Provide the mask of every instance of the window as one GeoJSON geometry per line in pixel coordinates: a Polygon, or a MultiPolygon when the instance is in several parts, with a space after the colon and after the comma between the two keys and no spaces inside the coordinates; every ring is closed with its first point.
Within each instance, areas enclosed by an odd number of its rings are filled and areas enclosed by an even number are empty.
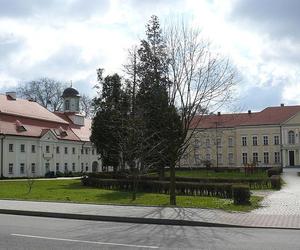
{"type": "Polygon", "coordinates": [[[85,152],[88,156],[89,151],[88,147],[87,149],[86,147],[85,152]]]}
{"type": "Polygon", "coordinates": [[[84,169],[84,163],[81,163],[81,171],[85,170],[84,169]]]}
{"type": "Polygon", "coordinates": [[[34,153],[36,152],[36,148],[35,145],[31,145],[31,152],[34,153]]]}
{"type": "Polygon", "coordinates": [[[92,155],[96,154],[95,153],[95,149],[92,149],[92,155]]]}
{"type": "Polygon", "coordinates": [[[45,170],[47,174],[50,170],[50,166],[49,162],[46,162],[45,165],[45,170]]]}
{"type": "Polygon", "coordinates": [[[60,152],[60,147],[58,145],[56,148],[56,153],[59,154],[60,152]]]}
{"type": "Polygon", "coordinates": [[[75,147],[73,147],[72,150],[72,154],[75,154],[75,147]]]}
{"type": "Polygon", "coordinates": [[[274,143],[275,145],[279,145],[279,136],[275,135],[277,136],[274,136],[274,143]]]}
{"type": "Polygon", "coordinates": [[[48,144],[46,147],[46,153],[49,153],[50,151],[50,146],[48,144]]]}
{"type": "Polygon", "coordinates": [[[278,164],[279,162],[280,164],[280,152],[274,152],[274,162],[278,164]]]}
{"type": "Polygon", "coordinates": [[[86,173],[88,171],[89,167],[88,168],[88,163],[86,163],[86,173]]]}
{"type": "Polygon", "coordinates": [[[233,158],[233,153],[229,153],[228,156],[228,160],[229,164],[233,164],[234,163],[233,158]]]}
{"type": "Polygon", "coordinates": [[[65,110],[70,110],[70,102],[71,101],[67,100],[65,102],[65,110]]]}
{"type": "Polygon", "coordinates": [[[263,136],[263,143],[264,145],[268,145],[268,136],[263,136]]]}
{"type": "Polygon", "coordinates": [[[220,152],[217,156],[218,162],[218,164],[222,164],[223,160],[222,155],[220,152]]]}
{"type": "Polygon", "coordinates": [[[228,145],[229,147],[233,147],[233,139],[234,138],[230,137],[228,139],[228,145]]]}
{"type": "Polygon", "coordinates": [[[222,146],[221,143],[222,143],[221,138],[217,138],[217,147],[221,147],[222,146]]]}
{"type": "Polygon", "coordinates": [[[288,134],[288,144],[295,144],[295,135],[294,131],[289,131],[288,134]]]}
{"type": "Polygon", "coordinates": [[[244,165],[247,164],[247,153],[242,153],[242,162],[244,165]]]}
{"type": "Polygon", "coordinates": [[[195,159],[195,164],[200,164],[200,155],[198,154],[196,154],[194,155],[195,159]]]}
{"type": "Polygon", "coordinates": [[[206,139],[206,147],[210,147],[210,139],[206,139]]]}
{"type": "Polygon", "coordinates": [[[81,154],[84,154],[84,151],[82,147],[81,150],[81,154]]]}
{"type": "Polygon", "coordinates": [[[246,136],[242,136],[242,146],[247,146],[247,137],[246,136]]]}
{"type": "Polygon", "coordinates": [[[68,163],[65,163],[64,166],[64,171],[67,172],[68,172],[68,163]]]}
{"type": "Polygon", "coordinates": [[[195,139],[194,144],[194,148],[196,148],[194,149],[199,148],[200,144],[200,143],[199,139],[195,139]]]}
{"type": "Polygon", "coordinates": [[[59,171],[59,163],[56,163],[56,172],[59,171]]]}
{"type": "Polygon", "coordinates": [[[258,144],[258,140],[257,136],[253,136],[252,138],[252,142],[253,146],[257,146],[258,144]]]}
{"type": "Polygon", "coordinates": [[[9,170],[8,168],[9,174],[13,174],[13,163],[9,163],[9,170]]]}
{"type": "Polygon", "coordinates": [[[25,152],[25,144],[21,144],[20,149],[21,152],[25,152]]]}
{"type": "Polygon", "coordinates": [[[64,150],[65,154],[68,154],[68,147],[65,147],[64,150]]]}
{"type": "Polygon", "coordinates": [[[35,163],[32,163],[31,166],[31,172],[34,173],[35,173],[36,169],[35,168],[35,163]]]}
{"type": "Polygon", "coordinates": [[[258,163],[258,154],[259,153],[255,152],[253,154],[253,163],[258,163]]]}
{"type": "Polygon", "coordinates": [[[13,152],[13,144],[9,144],[9,152],[13,152]]]}
{"type": "Polygon", "coordinates": [[[210,154],[206,154],[206,160],[210,161],[209,160],[211,159],[210,154]]]}
{"type": "Polygon", "coordinates": [[[26,164],[22,163],[20,165],[20,174],[24,174],[25,172],[25,165],[26,164]]]}
{"type": "Polygon", "coordinates": [[[269,162],[269,153],[268,152],[264,152],[264,164],[268,164],[269,162]]]}
{"type": "Polygon", "coordinates": [[[74,173],[75,169],[75,163],[72,163],[72,170],[74,173]]]}

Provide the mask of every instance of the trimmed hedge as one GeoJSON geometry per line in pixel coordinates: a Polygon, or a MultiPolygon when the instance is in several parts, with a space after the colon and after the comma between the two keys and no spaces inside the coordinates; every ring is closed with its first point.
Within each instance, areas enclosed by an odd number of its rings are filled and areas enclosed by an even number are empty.
{"type": "Polygon", "coordinates": [[[236,205],[246,205],[250,203],[250,189],[248,185],[233,185],[232,188],[232,194],[235,206],[236,205]]]}
{"type": "MultiPolygon", "coordinates": [[[[232,184],[228,183],[210,183],[188,182],[176,182],[176,194],[181,195],[189,195],[206,196],[210,196],[224,198],[232,198],[232,184]]],[[[100,188],[114,190],[131,191],[133,187],[133,183],[132,180],[126,179],[103,179],[92,177],[86,176],[82,178],[82,184],[86,186],[90,186],[100,188]]],[[[169,189],[170,183],[167,181],[156,181],[144,180],[138,184],[138,190],[142,192],[148,192],[165,194],[169,194],[169,189]]]]}
{"type": "MultiPolygon", "coordinates": [[[[229,178],[217,177],[219,178],[211,177],[203,177],[199,178],[195,177],[176,177],[176,182],[184,182],[207,183],[229,183],[233,184],[238,183],[243,184],[247,184],[249,185],[251,189],[261,189],[272,188],[271,182],[270,178],[249,178],[245,179],[241,178],[229,178]]],[[[126,179],[131,180],[131,176],[130,175],[111,173],[89,173],[88,175],[89,177],[105,179],[126,179]]],[[[156,181],[160,180],[158,176],[140,176],[139,179],[143,181],[156,181]]],[[[165,177],[163,181],[170,181],[170,177],[165,177]]]]}
{"type": "Polygon", "coordinates": [[[278,167],[275,167],[268,169],[267,172],[268,177],[270,177],[274,175],[280,175],[282,172],[282,168],[278,167]]]}

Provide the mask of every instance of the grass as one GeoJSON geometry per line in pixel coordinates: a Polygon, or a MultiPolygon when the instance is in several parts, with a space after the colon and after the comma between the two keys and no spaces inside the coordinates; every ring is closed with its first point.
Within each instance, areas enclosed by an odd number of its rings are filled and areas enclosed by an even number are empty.
{"type": "MultiPolygon", "coordinates": [[[[176,176],[183,177],[197,177],[202,178],[200,177],[207,178],[240,178],[244,179],[255,178],[267,178],[267,173],[264,171],[258,171],[252,174],[247,174],[240,172],[217,172],[209,170],[183,170],[179,171],[176,171],[176,176]]],[[[166,172],[166,176],[169,176],[169,172],[166,172]]]]}
{"type": "MultiPolygon", "coordinates": [[[[116,191],[87,187],[81,185],[80,180],[35,180],[31,193],[27,193],[28,188],[26,181],[0,181],[0,199],[14,199],[23,200],[46,201],[76,202],[81,203],[106,204],[133,205],[158,206],[168,206],[169,202],[169,196],[164,194],[144,193],[138,193],[135,201],[131,201],[131,192],[126,192],[116,191]]],[[[242,211],[246,212],[259,207],[259,203],[262,198],[255,196],[251,197],[251,205],[239,206],[233,204],[232,200],[228,199],[222,199],[214,197],[184,196],[177,196],[177,206],[182,207],[207,208],[220,209],[228,211],[242,211]]]]}

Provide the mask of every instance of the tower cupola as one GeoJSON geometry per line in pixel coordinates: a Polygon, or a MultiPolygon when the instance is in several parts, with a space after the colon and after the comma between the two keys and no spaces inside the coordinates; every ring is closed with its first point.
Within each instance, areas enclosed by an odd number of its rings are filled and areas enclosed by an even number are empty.
{"type": "Polygon", "coordinates": [[[80,113],[78,112],[80,111],[79,106],[80,96],[78,91],[70,86],[63,91],[62,97],[64,101],[64,108],[63,106],[64,112],[80,113]]]}

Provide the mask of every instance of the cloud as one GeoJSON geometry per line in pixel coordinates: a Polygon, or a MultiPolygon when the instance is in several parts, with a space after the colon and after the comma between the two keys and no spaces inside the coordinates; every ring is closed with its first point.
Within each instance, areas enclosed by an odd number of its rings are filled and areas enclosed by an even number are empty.
{"type": "Polygon", "coordinates": [[[281,39],[285,38],[296,39],[300,39],[300,33],[298,32],[300,20],[299,10],[300,8],[300,1],[296,0],[291,0],[287,1],[281,0],[262,0],[258,1],[248,0],[239,0],[234,3],[232,11],[231,18],[239,22],[244,22],[249,28],[257,30],[268,34],[274,38],[281,39]]]}
{"type": "Polygon", "coordinates": [[[46,17],[55,19],[59,18],[68,19],[84,19],[89,17],[93,15],[103,15],[109,8],[110,4],[110,0],[89,0],[88,2],[83,0],[66,0],[62,1],[58,0],[49,0],[45,1],[37,0],[28,0],[24,1],[20,0],[0,0],[0,18],[41,18],[46,17]]]}

